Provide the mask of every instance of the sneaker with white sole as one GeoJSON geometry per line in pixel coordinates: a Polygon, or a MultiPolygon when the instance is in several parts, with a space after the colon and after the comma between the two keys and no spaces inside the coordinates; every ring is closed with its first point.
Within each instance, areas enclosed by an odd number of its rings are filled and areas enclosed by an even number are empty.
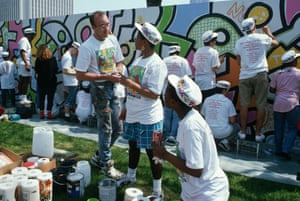
{"type": "Polygon", "coordinates": [[[246,134],[241,132],[240,130],[238,133],[239,140],[240,139],[242,140],[246,138],[246,134]]]}
{"type": "Polygon", "coordinates": [[[90,161],[91,164],[99,168],[103,174],[107,176],[117,180],[123,177],[124,177],[124,173],[115,168],[114,167],[114,161],[112,160],[107,161],[106,163],[102,163],[97,160],[97,156],[94,155],[90,161]]]}
{"type": "Polygon", "coordinates": [[[123,185],[128,185],[135,184],[136,182],[136,177],[131,177],[127,175],[124,175],[124,176],[117,180],[117,186],[120,187],[125,186],[123,185]]]}
{"type": "Polygon", "coordinates": [[[223,150],[227,152],[230,151],[231,148],[230,147],[229,141],[226,139],[222,139],[224,140],[221,140],[218,144],[219,147],[223,150]]]}
{"type": "Polygon", "coordinates": [[[255,141],[258,142],[262,142],[265,138],[266,137],[262,134],[258,135],[255,136],[255,141]]]}
{"type": "Polygon", "coordinates": [[[177,142],[174,136],[170,136],[166,138],[165,143],[166,145],[171,146],[176,146],[177,142]]]}
{"type": "Polygon", "coordinates": [[[159,195],[156,193],[154,192],[149,196],[146,197],[151,201],[163,201],[163,196],[164,198],[163,193],[163,192],[159,195]]]}

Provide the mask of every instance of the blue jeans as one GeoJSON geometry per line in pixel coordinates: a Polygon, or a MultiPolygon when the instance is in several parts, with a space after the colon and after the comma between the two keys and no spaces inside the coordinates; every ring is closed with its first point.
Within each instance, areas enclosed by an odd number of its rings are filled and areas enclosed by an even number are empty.
{"type": "Polygon", "coordinates": [[[300,106],[297,106],[292,110],[288,112],[280,113],[282,112],[275,112],[274,110],[274,124],[275,140],[276,152],[278,153],[282,152],[287,153],[289,153],[294,144],[295,139],[297,135],[298,129],[297,131],[297,126],[300,116],[300,106]],[[287,132],[285,133],[286,128],[287,132]]]}
{"type": "Polygon", "coordinates": [[[108,82],[91,82],[91,91],[93,106],[94,104],[97,119],[98,141],[99,159],[101,164],[106,164],[111,158],[111,153],[110,148],[121,134],[123,130],[121,124],[119,120],[120,110],[120,102],[119,98],[114,95],[113,88],[114,83],[108,82]]]}
{"type": "Polygon", "coordinates": [[[171,108],[164,107],[164,137],[167,138],[167,137],[172,136],[176,138],[177,134],[179,118],[177,114],[174,110],[170,109],[171,108]]]}
{"type": "Polygon", "coordinates": [[[77,89],[78,89],[77,86],[66,86],[68,94],[65,101],[64,105],[67,106],[71,107],[75,104],[77,89]]]}

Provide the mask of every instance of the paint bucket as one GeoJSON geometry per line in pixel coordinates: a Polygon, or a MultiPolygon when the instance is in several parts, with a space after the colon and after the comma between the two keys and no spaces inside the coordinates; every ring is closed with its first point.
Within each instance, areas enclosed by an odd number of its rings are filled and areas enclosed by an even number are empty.
{"type": "Polygon", "coordinates": [[[54,135],[52,129],[49,127],[35,127],[33,130],[32,152],[34,156],[35,155],[51,158],[54,154],[54,135]]]}
{"type": "Polygon", "coordinates": [[[42,173],[38,176],[40,192],[40,196],[41,200],[46,201],[52,201],[53,187],[53,180],[52,173],[50,172],[46,172],[42,173]]]}
{"type": "Polygon", "coordinates": [[[16,201],[15,196],[16,184],[12,181],[8,182],[6,182],[0,183],[0,200],[3,201],[16,201]]]}
{"type": "Polygon", "coordinates": [[[140,189],[136,188],[127,188],[125,191],[124,201],[133,201],[135,199],[143,196],[143,192],[140,189]]]}
{"type": "Polygon", "coordinates": [[[91,168],[89,162],[85,160],[80,160],[82,161],[78,161],[76,165],[76,171],[74,172],[82,173],[84,177],[84,182],[86,188],[90,183],[91,181],[91,168]]]}
{"type": "Polygon", "coordinates": [[[117,183],[116,180],[108,178],[106,179],[104,179],[99,182],[99,187],[98,185],[99,191],[99,200],[104,201],[116,201],[117,196],[116,193],[117,193],[116,190],[117,183]]]}
{"type": "Polygon", "coordinates": [[[21,183],[22,200],[36,201],[40,201],[41,200],[40,198],[39,185],[39,181],[35,179],[28,179],[28,180],[21,183]]]}
{"type": "Polygon", "coordinates": [[[67,177],[67,190],[69,197],[74,198],[78,198],[84,195],[84,178],[83,174],[79,173],[70,173],[67,177]]]}

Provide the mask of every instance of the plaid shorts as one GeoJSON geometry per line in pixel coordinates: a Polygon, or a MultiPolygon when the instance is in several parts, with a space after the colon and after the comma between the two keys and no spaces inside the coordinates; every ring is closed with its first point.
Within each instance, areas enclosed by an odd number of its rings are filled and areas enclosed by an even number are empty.
{"type": "Polygon", "coordinates": [[[160,122],[148,125],[137,123],[125,123],[125,130],[122,136],[123,136],[123,138],[128,140],[131,141],[136,141],[137,143],[137,148],[153,149],[152,148],[152,137],[153,131],[158,131],[162,132],[163,130],[163,121],[160,121],[160,122]]]}

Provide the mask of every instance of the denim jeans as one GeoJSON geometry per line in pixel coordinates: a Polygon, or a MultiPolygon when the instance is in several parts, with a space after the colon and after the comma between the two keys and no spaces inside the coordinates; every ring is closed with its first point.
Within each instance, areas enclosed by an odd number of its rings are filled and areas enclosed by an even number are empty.
{"type": "Polygon", "coordinates": [[[91,82],[91,91],[93,106],[94,104],[97,119],[98,141],[99,158],[99,162],[105,164],[111,159],[111,153],[110,148],[121,134],[122,132],[122,127],[119,120],[120,108],[120,102],[119,98],[114,95],[113,88],[114,83],[108,82],[91,82]]]}
{"type": "Polygon", "coordinates": [[[76,86],[66,86],[68,94],[65,101],[64,105],[67,106],[71,107],[75,104],[77,89],[79,88],[76,86]]]}
{"type": "Polygon", "coordinates": [[[170,109],[171,108],[164,107],[164,138],[168,138],[166,137],[172,136],[176,138],[177,134],[179,118],[177,114],[174,110],[170,109]]]}
{"type": "Polygon", "coordinates": [[[280,113],[282,112],[275,112],[274,110],[274,125],[276,152],[278,153],[283,152],[288,154],[293,146],[298,131],[297,126],[297,125],[300,118],[300,106],[297,106],[292,110],[288,112],[280,113]]]}

